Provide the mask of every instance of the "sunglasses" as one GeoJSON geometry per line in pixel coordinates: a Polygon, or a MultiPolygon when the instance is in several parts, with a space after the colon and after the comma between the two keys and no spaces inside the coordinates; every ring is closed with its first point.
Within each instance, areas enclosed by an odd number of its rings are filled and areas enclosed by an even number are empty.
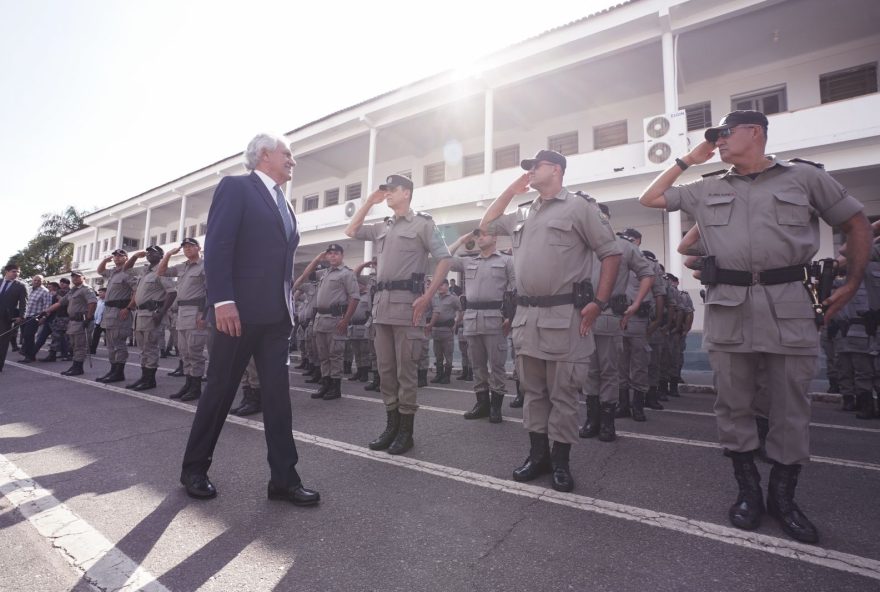
{"type": "Polygon", "coordinates": [[[742,124],[744,125],[737,125],[732,127],[719,130],[718,135],[719,138],[726,138],[730,137],[737,128],[756,128],[762,126],[754,125],[748,125],[742,124]]]}

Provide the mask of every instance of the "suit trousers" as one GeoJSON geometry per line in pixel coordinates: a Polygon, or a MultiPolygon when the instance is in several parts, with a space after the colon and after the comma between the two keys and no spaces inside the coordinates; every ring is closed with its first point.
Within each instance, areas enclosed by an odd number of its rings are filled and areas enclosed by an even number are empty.
{"type": "Polygon", "coordinates": [[[740,353],[709,351],[709,360],[714,373],[714,379],[717,396],[714,408],[719,432],[720,443],[726,449],[736,452],[754,451],[760,447],[754,416],[756,411],[767,410],[770,426],[765,448],[769,458],[783,464],[801,464],[809,461],[809,426],[811,411],[808,388],[816,370],[817,355],[790,355],[759,353],[740,353]]]}
{"type": "Polygon", "coordinates": [[[521,387],[524,394],[523,425],[529,432],[546,433],[553,442],[573,444],[579,442],[578,429],[578,396],[587,374],[587,363],[546,360],[524,355],[517,355],[517,366],[521,387]]]}
{"type": "MultiPolygon", "coordinates": [[[[10,332],[0,338],[0,370],[2,370],[5,364],[5,361],[13,333],[10,332]]],[[[11,319],[5,318],[0,318],[0,334],[5,333],[12,328],[12,323],[11,319]]]]}
{"type": "Polygon", "coordinates": [[[96,324],[93,329],[91,335],[89,348],[91,354],[95,354],[100,341],[101,335],[104,331],[100,324],[96,324]]]}
{"type": "Polygon", "coordinates": [[[479,392],[489,390],[498,393],[506,394],[506,376],[505,365],[507,357],[507,339],[504,334],[492,334],[470,335],[466,337],[471,356],[471,360],[475,383],[473,392],[479,392]]]}
{"type": "Polygon", "coordinates": [[[387,412],[398,409],[401,414],[414,414],[418,408],[417,401],[417,369],[423,346],[427,342],[423,328],[406,325],[394,325],[374,323],[376,336],[374,340],[380,381],[380,388],[387,412]]]}
{"type": "Polygon", "coordinates": [[[27,358],[32,358],[36,356],[37,351],[35,347],[35,339],[39,324],[35,319],[32,319],[22,325],[20,330],[22,341],[22,347],[21,354],[27,358]]]}
{"type": "Polygon", "coordinates": [[[261,385],[264,429],[268,452],[267,456],[272,482],[281,487],[296,487],[302,483],[295,467],[299,458],[292,433],[291,401],[289,391],[289,359],[288,348],[291,325],[286,319],[276,323],[266,324],[242,323],[241,337],[232,337],[211,328],[210,361],[204,395],[200,397],[183,460],[182,469],[184,473],[205,475],[210,467],[216,443],[235,397],[243,372],[252,356],[258,373],[261,385]]]}

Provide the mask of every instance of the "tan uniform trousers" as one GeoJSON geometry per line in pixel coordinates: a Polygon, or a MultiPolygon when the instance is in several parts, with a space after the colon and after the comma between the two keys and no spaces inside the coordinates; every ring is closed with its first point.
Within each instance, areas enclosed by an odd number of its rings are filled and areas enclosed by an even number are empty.
{"type": "Polygon", "coordinates": [[[664,336],[661,329],[656,329],[652,334],[647,337],[649,345],[651,349],[649,353],[649,364],[648,368],[649,384],[650,387],[658,387],[660,380],[660,369],[661,359],[663,355],[664,343],[664,336]]]}
{"type": "Polygon", "coordinates": [[[314,364],[318,363],[319,359],[319,355],[317,349],[314,327],[315,322],[314,317],[305,332],[306,350],[308,353],[309,360],[314,364]]]}
{"type": "MultiPolygon", "coordinates": [[[[468,338],[459,334],[458,339],[459,348],[461,356],[462,366],[464,368],[471,368],[473,363],[469,354],[469,346],[468,338]]],[[[505,346],[505,353],[506,351],[506,344],[505,346]]]]}
{"type": "Polygon", "coordinates": [[[346,338],[337,334],[335,330],[331,332],[323,332],[315,331],[315,340],[318,357],[321,367],[321,373],[323,377],[336,378],[342,378],[343,362],[346,338]]]}
{"type": "Polygon", "coordinates": [[[606,403],[618,402],[619,374],[619,361],[620,353],[618,349],[620,342],[620,336],[601,335],[593,333],[596,346],[588,361],[588,370],[584,388],[587,395],[598,395],[601,402],[606,403]]]}
{"type": "Polygon", "coordinates": [[[179,329],[176,331],[177,337],[177,345],[180,357],[183,362],[184,375],[195,377],[204,377],[206,357],[205,355],[208,339],[209,330],[205,329],[179,329]]]}
{"type": "Polygon", "coordinates": [[[845,352],[837,352],[838,381],[841,395],[855,397],[861,394],[873,394],[874,382],[874,356],[867,353],[845,352]]]}
{"type": "MultiPolygon", "coordinates": [[[[430,340],[425,336],[422,343],[419,355],[417,369],[420,370],[425,370],[429,369],[429,364],[430,340]]],[[[375,347],[375,341],[374,344],[375,347]]]]}
{"type": "Polygon", "coordinates": [[[132,333],[132,316],[131,312],[124,321],[117,318],[120,309],[112,307],[105,309],[105,317],[102,321],[102,325],[106,332],[106,340],[108,352],[108,358],[111,363],[125,363],[128,358],[128,348],[127,343],[132,333]],[[110,319],[108,315],[113,315],[114,318],[110,319]]]}
{"type": "Polygon", "coordinates": [[[451,328],[447,327],[437,328],[432,329],[433,350],[437,367],[440,368],[446,365],[452,366],[455,338],[451,328]]]}
{"type": "Polygon", "coordinates": [[[85,327],[86,323],[82,321],[76,321],[70,320],[67,327],[66,332],[69,339],[74,362],[83,362],[88,354],[88,339],[85,327]]]}
{"type": "Polygon", "coordinates": [[[249,387],[252,389],[260,389],[260,383],[253,357],[252,356],[242,375],[240,383],[241,387],[249,387]]]}
{"type": "Polygon", "coordinates": [[[416,400],[417,390],[417,369],[423,346],[426,342],[423,327],[381,324],[376,323],[375,328],[375,346],[382,397],[388,411],[398,409],[401,414],[414,414],[418,408],[416,400]]]}
{"type": "Polygon", "coordinates": [[[164,345],[164,327],[161,323],[158,327],[154,327],[152,317],[142,316],[138,316],[135,321],[135,339],[141,350],[141,366],[145,368],[158,368],[160,353],[160,345],[164,345]]]}
{"type": "Polygon", "coordinates": [[[578,442],[578,395],[587,375],[587,363],[582,363],[544,360],[524,355],[517,355],[517,368],[524,397],[523,419],[524,427],[530,432],[547,433],[550,439],[555,442],[574,444],[578,442]]]}
{"type": "Polygon", "coordinates": [[[709,360],[714,373],[714,379],[717,396],[714,408],[719,432],[720,443],[726,449],[736,452],[754,451],[760,446],[754,414],[766,412],[770,425],[765,447],[768,457],[782,464],[802,464],[809,460],[809,425],[811,412],[808,388],[816,370],[817,357],[760,353],[737,353],[709,351],[709,360]]]}
{"type": "Polygon", "coordinates": [[[647,392],[649,388],[649,377],[650,349],[646,336],[647,320],[635,319],[631,318],[622,339],[622,351],[619,363],[619,389],[630,389],[634,391],[647,392]]]}
{"type": "Polygon", "coordinates": [[[677,371],[677,364],[680,353],[681,342],[679,334],[665,334],[664,341],[660,359],[660,379],[670,381],[678,376],[677,371]]]}
{"type": "Polygon", "coordinates": [[[488,390],[498,393],[507,394],[505,365],[507,357],[507,338],[502,334],[494,334],[490,335],[470,335],[466,337],[475,380],[474,392],[480,392],[488,390]]]}
{"type": "Polygon", "coordinates": [[[372,362],[370,353],[369,340],[365,339],[349,339],[348,341],[354,362],[357,368],[370,367],[372,362]]]}

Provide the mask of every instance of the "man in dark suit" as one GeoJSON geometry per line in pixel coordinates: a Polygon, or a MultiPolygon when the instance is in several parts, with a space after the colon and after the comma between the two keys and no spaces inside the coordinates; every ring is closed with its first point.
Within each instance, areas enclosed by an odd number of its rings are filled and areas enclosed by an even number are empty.
{"type": "Polygon", "coordinates": [[[27,304],[27,288],[18,278],[20,271],[16,264],[10,263],[3,268],[3,278],[0,282],[0,336],[0,372],[2,372],[10,342],[13,334],[12,329],[14,325],[21,323],[27,304]]]}
{"type": "Polygon", "coordinates": [[[291,178],[295,162],[284,138],[261,133],[250,142],[245,152],[246,165],[251,174],[223,178],[217,188],[209,211],[205,244],[205,271],[212,336],[206,388],[198,406],[183,459],[181,481],[190,497],[205,499],[214,497],[217,492],[207,475],[215,446],[237,390],[239,381],[252,355],[261,381],[264,424],[271,476],[268,486],[268,497],[302,506],[318,504],[319,493],[305,488],[295,468],[298,456],[292,433],[291,405],[289,395],[288,348],[293,316],[291,293],[294,254],[299,241],[295,216],[283,194],[283,187],[291,178]]]}

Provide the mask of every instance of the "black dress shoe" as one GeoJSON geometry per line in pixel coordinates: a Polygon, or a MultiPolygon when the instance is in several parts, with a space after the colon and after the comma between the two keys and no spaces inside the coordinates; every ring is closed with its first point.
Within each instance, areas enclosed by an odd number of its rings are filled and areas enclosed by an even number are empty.
{"type": "Polygon", "coordinates": [[[200,499],[209,499],[213,498],[217,495],[217,491],[206,475],[192,474],[181,473],[180,483],[185,487],[187,495],[193,498],[200,499]]]}
{"type": "Polygon", "coordinates": [[[269,500],[276,500],[287,501],[297,506],[310,506],[318,504],[320,500],[320,494],[316,491],[311,490],[304,487],[300,484],[294,487],[283,487],[277,486],[270,481],[268,485],[267,494],[269,500]]]}

